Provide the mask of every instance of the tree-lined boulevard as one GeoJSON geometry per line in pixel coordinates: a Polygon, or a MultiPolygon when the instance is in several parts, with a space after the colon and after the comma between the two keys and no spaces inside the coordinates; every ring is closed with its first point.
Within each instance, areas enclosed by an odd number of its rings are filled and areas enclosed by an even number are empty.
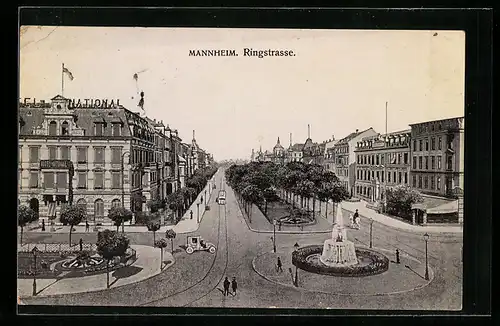
{"type": "MultiPolygon", "coordinates": [[[[22,299],[25,304],[66,305],[153,306],[232,307],[289,308],[294,307],[315,308],[410,309],[461,309],[462,277],[461,252],[462,234],[430,234],[428,258],[434,277],[428,285],[417,290],[396,294],[378,296],[338,295],[309,291],[289,285],[281,285],[266,280],[253,270],[252,261],[261,254],[273,251],[273,244],[269,240],[269,233],[254,232],[249,229],[232,188],[228,186],[225,170],[219,169],[215,176],[217,191],[213,192],[209,200],[210,210],[206,211],[197,232],[176,234],[173,251],[175,264],[157,275],[136,283],[102,291],[64,295],[28,297],[22,299]],[[191,235],[200,235],[217,246],[216,254],[200,251],[190,255],[185,252],[186,238],[191,235]],[[222,296],[222,283],[225,276],[238,279],[238,293],[234,296],[222,296]],[[226,205],[216,205],[215,198],[219,189],[226,189],[226,205]]],[[[399,249],[402,255],[409,255],[421,262],[425,260],[425,244],[422,233],[415,233],[392,228],[376,222],[372,230],[373,247],[387,250],[390,260],[396,259],[389,253],[399,249]]],[[[301,246],[312,244],[322,244],[328,235],[303,232],[295,234],[276,232],[277,252],[292,252],[295,242],[301,246]]],[[[68,242],[68,234],[28,232],[24,231],[24,242],[47,243],[68,242]]],[[[348,235],[357,245],[368,246],[370,239],[368,220],[362,217],[360,230],[348,229],[348,235]]],[[[153,234],[149,233],[126,233],[131,244],[152,246],[153,234]]],[[[96,241],[96,233],[77,234],[86,243],[96,241]]],[[[360,286],[371,279],[367,278],[359,278],[360,286]]],[[[394,279],[394,282],[404,282],[404,279],[394,279]]],[[[293,266],[282,266],[285,271],[293,266]]],[[[299,271],[299,277],[307,272],[299,271]]]]}

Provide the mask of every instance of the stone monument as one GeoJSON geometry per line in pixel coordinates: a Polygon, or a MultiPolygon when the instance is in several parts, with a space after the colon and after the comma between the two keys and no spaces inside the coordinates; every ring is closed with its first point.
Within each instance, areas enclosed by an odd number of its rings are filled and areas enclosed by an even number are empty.
{"type": "Polygon", "coordinates": [[[320,261],[327,266],[349,266],[358,264],[358,260],[356,255],[354,243],[348,240],[347,239],[346,231],[344,226],[342,209],[340,203],[339,203],[337,207],[333,226],[331,239],[325,240],[322,253],[320,257],[320,261]]]}

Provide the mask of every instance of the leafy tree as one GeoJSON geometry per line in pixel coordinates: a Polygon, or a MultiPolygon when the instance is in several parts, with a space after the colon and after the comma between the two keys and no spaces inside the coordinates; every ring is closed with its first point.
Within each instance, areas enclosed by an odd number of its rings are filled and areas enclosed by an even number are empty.
{"type": "Polygon", "coordinates": [[[71,246],[72,231],[75,225],[77,225],[82,222],[82,220],[86,217],[86,213],[87,213],[85,208],[79,205],[67,205],[62,207],[61,211],[60,218],[61,223],[66,224],[70,226],[69,235],[69,245],[71,246]]]}
{"type": "Polygon", "coordinates": [[[172,256],[174,252],[174,244],[173,242],[176,236],[176,232],[172,229],[168,229],[165,234],[166,238],[171,240],[172,256]]]}
{"type": "Polygon", "coordinates": [[[263,194],[261,190],[256,186],[252,184],[244,188],[241,193],[244,200],[248,203],[247,212],[251,221],[252,212],[251,207],[252,209],[252,204],[260,204],[263,200],[263,194]]]}
{"type": "Polygon", "coordinates": [[[161,248],[160,249],[161,255],[160,268],[162,271],[163,267],[163,255],[164,247],[165,249],[168,245],[168,243],[166,239],[162,238],[155,242],[155,247],[161,248]]]}
{"type": "Polygon", "coordinates": [[[100,255],[106,260],[107,280],[107,288],[110,288],[109,281],[109,262],[115,257],[119,257],[124,256],[129,246],[129,239],[123,234],[118,234],[118,232],[113,231],[109,230],[105,230],[98,233],[97,246],[97,250],[100,255]]]}
{"type": "Polygon", "coordinates": [[[155,199],[148,201],[146,205],[152,213],[156,213],[157,212],[162,208],[163,204],[161,200],[159,199],[155,199]]]}
{"type": "Polygon", "coordinates": [[[122,233],[124,233],[124,225],[126,221],[128,221],[132,220],[133,214],[131,211],[121,206],[116,206],[118,207],[112,207],[108,212],[108,218],[109,218],[113,221],[115,226],[117,227],[117,232],[120,225],[122,225],[122,233]]]}
{"type": "Polygon", "coordinates": [[[181,190],[177,190],[177,191],[173,193],[168,196],[167,200],[169,204],[169,208],[176,213],[176,216],[180,218],[180,216],[182,216],[185,205],[185,201],[184,197],[180,191],[181,190]]]}
{"type": "Polygon", "coordinates": [[[155,233],[159,230],[161,226],[159,221],[156,219],[152,218],[147,222],[147,226],[148,230],[153,232],[153,245],[155,242],[155,233]]]}
{"type": "Polygon", "coordinates": [[[423,202],[423,198],[421,194],[417,191],[408,187],[404,186],[398,186],[386,189],[387,197],[387,212],[392,215],[398,216],[406,219],[411,220],[412,216],[411,207],[413,204],[423,202]]]}
{"type": "Polygon", "coordinates": [[[30,208],[30,207],[23,205],[22,205],[18,207],[18,224],[21,228],[20,243],[22,246],[23,231],[24,227],[28,224],[35,221],[39,218],[35,211],[30,208]]]}

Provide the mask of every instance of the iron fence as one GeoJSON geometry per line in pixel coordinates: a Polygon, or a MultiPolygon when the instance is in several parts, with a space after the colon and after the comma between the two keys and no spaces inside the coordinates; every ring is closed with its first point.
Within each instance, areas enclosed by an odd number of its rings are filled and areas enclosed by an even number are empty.
{"type": "MultiPolygon", "coordinates": [[[[80,251],[80,246],[78,243],[70,246],[68,243],[50,244],[52,243],[41,243],[37,244],[29,243],[22,245],[18,244],[18,252],[30,252],[36,246],[39,251],[44,252],[76,252],[80,251]]],[[[97,251],[97,244],[85,243],[82,245],[82,249],[86,251],[97,251]]]]}

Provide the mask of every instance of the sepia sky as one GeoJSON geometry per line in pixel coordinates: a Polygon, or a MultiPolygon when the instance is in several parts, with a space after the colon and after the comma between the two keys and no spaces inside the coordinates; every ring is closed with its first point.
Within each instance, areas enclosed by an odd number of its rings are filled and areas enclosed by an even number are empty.
{"type": "Polygon", "coordinates": [[[61,63],[73,73],[74,80],[65,79],[64,96],[70,98],[120,99],[120,103],[132,111],[138,111],[139,91],[145,91],[145,114],[178,129],[183,142],[190,142],[195,128],[197,143],[220,160],[230,158],[249,158],[252,148],[272,149],[278,136],[285,147],[289,145],[289,133],[293,134],[293,142],[303,142],[307,137],[307,124],[311,124],[311,137],[315,142],[347,136],[351,132],[372,127],[378,132],[385,132],[385,103],[388,102],[388,131],[404,130],[411,123],[464,115],[465,33],[458,31],[397,31],[207,29],[56,27],[30,27],[22,33],[20,43],[20,96],[48,100],[61,92],[61,63]],[[239,57],[189,57],[189,49],[235,49],[239,57]],[[293,50],[296,55],[291,57],[244,57],[244,47],[256,50],[293,50]],[[138,82],[132,76],[138,72],[138,82]]]}

